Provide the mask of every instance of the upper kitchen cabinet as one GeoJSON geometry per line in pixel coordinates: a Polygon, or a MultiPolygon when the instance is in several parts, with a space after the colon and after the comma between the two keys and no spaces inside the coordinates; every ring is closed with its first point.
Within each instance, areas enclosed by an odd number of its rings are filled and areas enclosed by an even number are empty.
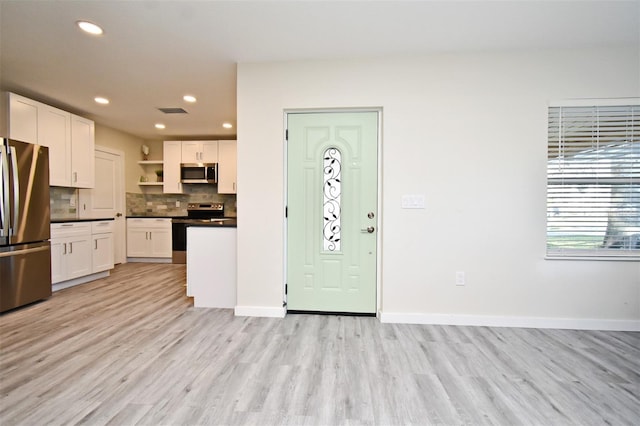
{"type": "Polygon", "coordinates": [[[218,143],[218,155],[219,159],[218,174],[218,193],[225,194],[237,194],[237,182],[236,178],[237,174],[237,141],[233,140],[220,140],[218,143]]]}
{"type": "Polygon", "coordinates": [[[72,169],[70,186],[81,188],[93,188],[95,185],[95,126],[93,121],[71,114],[71,147],[70,151],[71,157],[71,165],[72,169]]]}
{"type": "Polygon", "coordinates": [[[50,185],[55,186],[86,188],[93,188],[95,180],[94,173],[95,122],[59,109],[12,93],[8,93],[8,134],[11,139],[42,145],[49,147],[50,185]]]}
{"type": "Polygon", "coordinates": [[[163,193],[183,193],[182,183],[180,177],[180,168],[182,148],[182,141],[164,141],[163,148],[163,193]]]}
{"type": "Polygon", "coordinates": [[[181,147],[181,163],[218,163],[218,141],[183,141],[181,147]]]}
{"type": "Polygon", "coordinates": [[[70,186],[71,166],[71,158],[70,154],[71,144],[71,114],[69,113],[47,105],[41,104],[38,110],[37,129],[38,136],[37,143],[49,147],[50,185],[59,186],[70,186]]]}
{"type": "Polygon", "coordinates": [[[8,105],[8,134],[9,138],[25,142],[38,144],[38,111],[40,103],[12,93],[6,93],[8,105]]]}

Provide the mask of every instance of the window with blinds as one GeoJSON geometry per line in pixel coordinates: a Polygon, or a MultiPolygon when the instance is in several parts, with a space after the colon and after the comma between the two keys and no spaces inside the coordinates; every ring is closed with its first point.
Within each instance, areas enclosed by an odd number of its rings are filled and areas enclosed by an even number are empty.
{"type": "Polygon", "coordinates": [[[640,103],[632,105],[604,106],[574,106],[550,107],[548,113],[547,213],[547,255],[551,257],[582,256],[602,256],[616,258],[640,258],[640,103]]]}

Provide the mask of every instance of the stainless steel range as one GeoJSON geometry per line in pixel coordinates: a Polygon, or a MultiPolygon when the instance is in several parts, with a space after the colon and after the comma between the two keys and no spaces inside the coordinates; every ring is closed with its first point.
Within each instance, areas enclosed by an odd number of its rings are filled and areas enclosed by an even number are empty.
{"type": "Polygon", "coordinates": [[[197,224],[215,222],[222,222],[226,220],[233,220],[224,217],[224,203],[189,203],[187,207],[187,216],[179,218],[172,218],[172,263],[186,263],[187,233],[187,227],[191,224],[197,224]]]}

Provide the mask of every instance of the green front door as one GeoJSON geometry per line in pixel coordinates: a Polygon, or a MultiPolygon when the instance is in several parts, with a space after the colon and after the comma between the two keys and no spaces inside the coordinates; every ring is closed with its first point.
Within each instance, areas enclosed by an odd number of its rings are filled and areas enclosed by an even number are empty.
{"type": "Polygon", "coordinates": [[[337,113],[291,113],[287,114],[288,140],[288,157],[287,200],[288,209],[287,242],[287,279],[288,287],[287,310],[333,312],[376,313],[377,205],[377,182],[378,112],[343,112],[337,113]]]}

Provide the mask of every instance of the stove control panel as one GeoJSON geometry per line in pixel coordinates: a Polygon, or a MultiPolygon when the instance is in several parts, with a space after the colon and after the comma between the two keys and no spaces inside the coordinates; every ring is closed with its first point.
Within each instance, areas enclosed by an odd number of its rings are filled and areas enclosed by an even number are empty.
{"type": "Polygon", "coordinates": [[[188,203],[187,210],[200,211],[214,211],[218,212],[224,210],[224,203],[188,203]]]}

